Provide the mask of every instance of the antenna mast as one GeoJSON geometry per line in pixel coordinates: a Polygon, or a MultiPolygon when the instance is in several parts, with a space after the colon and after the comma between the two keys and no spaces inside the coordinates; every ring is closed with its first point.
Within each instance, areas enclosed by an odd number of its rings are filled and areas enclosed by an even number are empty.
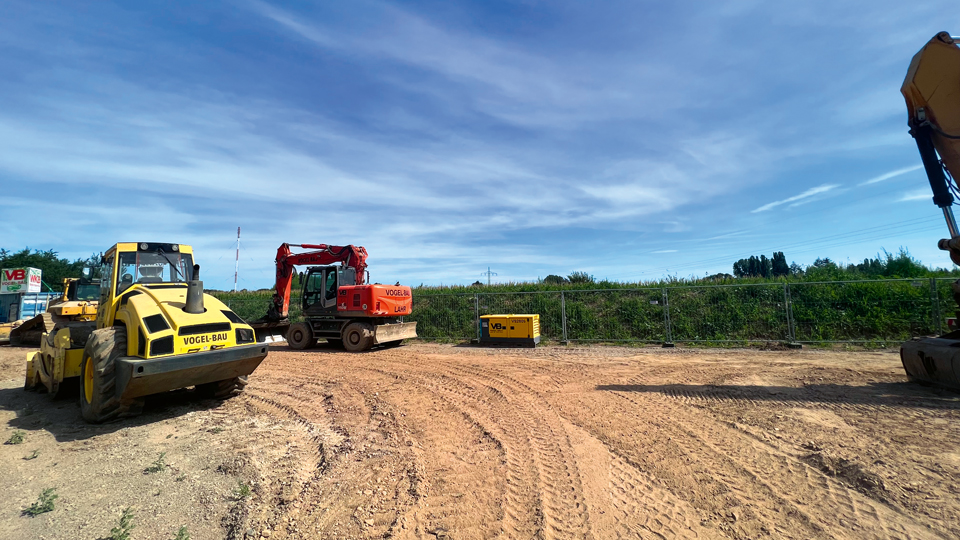
{"type": "Polygon", "coordinates": [[[241,229],[238,225],[237,235],[236,256],[235,265],[236,263],[235,270],[235,281],[234,292],[237,292],[238,286],[239,257],[240,239],[240,233],[241,229]]]}

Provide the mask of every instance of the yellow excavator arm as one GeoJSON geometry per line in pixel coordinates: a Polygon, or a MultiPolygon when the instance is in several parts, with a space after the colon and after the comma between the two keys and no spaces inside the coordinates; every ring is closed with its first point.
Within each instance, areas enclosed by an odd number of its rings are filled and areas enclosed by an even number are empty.
{"type": "Polygon", "coordinates": [[[910,132],[916,140],[933,193],[933,202],[943,210],[951,237],[940,241],[940,249],[949,250],[954,263],[960,264],[960,233],[951,208],[954,200],[950,187],[960,189],[956,182],[960,177],[960,48],[957,44],[958,38],[953,38],[945,31],[934,36],[913,58],[901,89],[908,108],[910,132]]]}
{"type": "MultiPolygon", "coordinates": [[[[956,183],[960,178],[960,47],[955,43],[960,40],[942,31],[928,42],[913,58],[901,90],[908,106],[910,132],[916,141],[933,194],[933,202],[942,209],[951,237],[940,240],[938,246],[948,251],[954,263],[960,265],[960,233],[952,209],[955,193],[960,194],[960,186],[956,183]]],[[[934,384],[960,391],[960,329],[937,337],[914,338],[901,345],[901,360],[909,380],[929,384],[934,384]]],[[[954,297],[960,307],[960,279],[952,285],[954,297]]],[[[937,333],[941,323],[937,321],[937,333]]]]}

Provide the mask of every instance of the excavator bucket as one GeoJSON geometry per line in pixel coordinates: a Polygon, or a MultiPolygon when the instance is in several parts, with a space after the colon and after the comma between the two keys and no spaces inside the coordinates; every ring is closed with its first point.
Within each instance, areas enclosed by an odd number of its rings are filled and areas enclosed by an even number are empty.
{"type": "Polygon", "coordinates": [[[901,345],[901,360],[909,379],[914,382],[934,385],[954,390],[960,391],[960,331],[955,331],[936,338],[916,338],[901,345]]]}
{"type": "Polygon", "coordinates": [[[19,326],[11,330],[9,338],[11,346],[39,346],[43,334],[50,332],[54,329],[55,323],[50,313],[44,312],[24,322],[19,326]]]}

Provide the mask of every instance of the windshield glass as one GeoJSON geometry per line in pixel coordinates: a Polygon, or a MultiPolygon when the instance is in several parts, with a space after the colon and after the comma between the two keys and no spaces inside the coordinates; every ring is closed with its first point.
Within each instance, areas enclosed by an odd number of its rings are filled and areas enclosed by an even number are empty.
{"type": "Polygon", "coordinates": [[[134,283],[173,283],[184,282],[191,279],[193,264],[191,256],[177,252],[129,252],[119,254],[119,270],[117,274],[117,292],[122,291],[134,283]]]}
{"type": "Polygon", "coordinates": [[[99,299],[100,291],[100,286],[97,282],[96,284],[79,284],[77,290],[77,301],[93,301],[99,299]]]}

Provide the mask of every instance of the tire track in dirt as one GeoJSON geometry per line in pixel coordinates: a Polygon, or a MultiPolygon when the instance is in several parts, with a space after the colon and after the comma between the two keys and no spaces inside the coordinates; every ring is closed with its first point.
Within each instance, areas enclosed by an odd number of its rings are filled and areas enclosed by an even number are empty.
{"type": "MultiPolygon", "coordinates": [[[[521,410],[516,404],[521,397],[524,403],[537,405],[535,415],[549,424],[557,423],[549,435],[553,440],[559,437],[565,444],[564,456],[573,456],[569,433],[562,434],[564,429],[581,431],[582,435],[596,442],[599,452],[611,456],[603,473],[608,479],[605,495],[600,500],[584,501],[589,509],[593,504],[593,520],[612,509],[616,517],[610,531],[597,531],[592,535],[597,538],[635,538],[640,537],[663,538],[715,538],[720,536],[718,532],[700,525],[700,513],[686,502],[659,487],[644,473],[621,458],[595,438],[568,423],[553,410],[537,391],[524,382],[499,369],[482,367],[474,364],[430,361],[430,365],[435,372],[442,365],[444,375],[452,380],[471,380],[475,379],[505,395],[516,396],[511,405],[521,410]]],[[[575,472],[577,461],[566,459],[572,465],[563,472],[575,472]]],[[[584,458],[589,462],[597,461],[599,455],[593,454],[584,458]]]]}
{"type": "Polygon", "coordinates": [[[424,363],[415,365],[403,364],[390,373],[412,379],[411,367],[417,368],[415,384],[422,384],[434,392],[448,396],[501,442],[507,461],[507,489],[504,512],[504,528],[510,537],[525,537],[529,534],[541,535],[545,538],[581,538],[589,534],[589,521],[575,463],[570,458],[571,452],[557,415],[550,415],[514,391],[502,381],[485,380],[467,372],[437,371],[438,364],[432,364],[433,369],[424,369],[424,363]]]}
{"type": "Polygon", "coordinates": [[[773,530],[782,519],[783,510],[771,508],[769,500],[786,509],[786,515],[794,517],[793,524],[807,530],[794,531],[811,537],[844,536],[851,526],[874,538],[948,538],[917,522],[911,517],[870,499],[804,463],[795,457],[739,435],[710,419],[702,418],[692,419],[689,413],[668,397],[648,394],[638,399],[626,392],[614,392],[618,397],[640,409],[648,409],[652,406],[672,420],[669,426],[676,437],[683,440],[683,447],[695,453],[699,461],[707,463],[710,470],[736,472],[737,474],[721,474],[723,483],[740,499],[757,512],[763,528],[773,530]]]}
{"type": "MultiPolygon", "coordinates": [[[[729,402],[742,407],[768,407],[772,403],[793,408],[817,408],[840,412],[848,411],[868,415],[886,414],[913,418],[921,420],[933,417],[940,418],[946,416],[960,418],[960,405],[953,400],[939,402],[927,400],[920,406],[913,406],[905,399],[901,405],[890,405],[888,398],[858,395],[856,403],[849,403],[850,397],[814,394],[802,399],[779,396],[769,390],[740,388],[733,390],[706,387],[706,388],[687,389],[679,385],[675,388],[664,388],[659,391],[663,394],[692,405],[708,404],[729,402]]],[[[654,386],[635,380],[627,384],[643,388],[654,386]]],[[[806,390],[803,386],[796,390],[801,393],[806,390]]]]}
{"type": "MultiPolygon", "coordinates": [[[[472,399],[463,391],[452,390],[418,373],[413,373],[407,369],[393,371],[385,369],[381,363],[379,368],[369,367],[365,369],[395,377],[432,394],[448,403],[453,409],[496,441],[503,456],[504,471],[500,494],[503,502],[502,511],[499,517],[499,525],[504,535],[509,538],[533,538],[541,531],[543,513],[542,502],[537,493],[531,493],[525,488],[532,483],[531,477],[536,473],[533,462],[529,460],[517,449],[511,429],[504,429],[503,425],[507,423],[503,417],[493,418],[476,405],[485,402],[489,399],[472,399]]],[[[463,385],[460,381],[447,380],[447,385],[455,389],[463,385]]],[[[503,396],[493,395],[491,399],[495,400],[503,396]]]]}
{"type": "MultiPolygon", "coordinates": [[[[362,391],[357,392],[341,384],[335,384],[335,391],[347,404],[348,415],[353,415],[346,424],[333,422],[337,412],[331,404],[331,381],[307,377],[297,378],[295,386],[290,384],[289,372],[278,378],[262,378],[256,389],[248,390],[247,399],[268,416],[289,419],[314,434],[321,457],[310,478],[294,496],[282,498],[277,505],[274,501],[262,501],[258,508],[260,521],[281,538],[286,535],[297,536],[303,528],[325,536],[348,536],[378,538],[396,533],[397,517],[416,500],[407,484],[417,482],[409,476],[417,467],[409,451],[406,456],[398,454],[399,444],[381,444],[392,436],[391,413],[373,399],[366,399],[362,391]],[[365,504],[375,491],[379,494],[387,493],[374,505],[365,504]],[[347,481],[331,484],[329,476],[341,477],[347,481]],[[361,491],[357,486],[370,487],[361,491]]],[[[296,479],[286,475],[280,481],[281,486],[295,483],[296,479]]]]}
{"type": "MultiPolygon", "coordinates": [[[[607,495],[610,501],[601,501],[613,506],[616,517],[613,531],[616,538],[654,537],[659,538],[715,538],[721,536],[715,531],[701,526],[700,513],[688,503],[661,488],[645,473],[626,461],[610,448],[588,433],[582,432],[601,446],[601,451],[610,455],[607,472],[609,479],[607,495]]],[[[446,368],[454,372],[469,373],[528,394],[531,400],[536,403],[546,402],[538,391],[511,375],[495,367],[485,368],[476,365],[442,362],[446,368]]],[[[561,417],[551,409],[551,416],[561,417]]],[[[571,425],[568,429],[582,430],[571,425]]],[[[567,444],[571,443],[567,434],[567,444]]]]}
{"type": "MultiPolygon", "coordinates": [[[[352,394],[364,396],[371,410],[376,408],[375,402],[389,403],[396,426],[391,431],[389,446],[400,448],[407,457],[407,482],[403,483],[406,492],[396,496],[410,500],[410,505],[398,509],[388,526],[379,527],[378,519],[364,531],[368,537],[424,538],[428,531],[456,531],[456,538],[492,538],[498,535],[501,514],[497,484],[502,475],[498,471],[502,457],[499,444],[480,428],[474,420],[463,416],[439,396],[408,384],[397,384],[398,378],[389,373],[380,373],[361,367],[339,365],[334,383],[327,379],[305,374],[296,374],[297,387],[306,392],[290,402],[317,401],[321,397],[334,403],[327,406],[336,410],[340,395],[347,388],[355,388],[352,394]],[[427,411],[443,415],[445,419],[461,417],[457,422],[443,422],[444,430],[435,429],[436,418],[423,414],[427,411]]],[[[316,523],[317,529],[330,532],[333,528],[330,519],[316,523]]],[[[362,445],[359,437],[364,430],[350,429],[355,435],[354,446],[362,445]]],[[[335,497],[328,503],[332,506],[345,505],[335,497]]],[[[364,485],[364,479],[351,479],[351,484],[364,485]]],[[[341,405],[342,409],[356,409],[354,405],[341,405]]],[[[368,507],[364,502],[350,504],[368,507]]],[[[333,470],[333,476],[345,476],[333,470]]],[[[345,429],[338,421],[337,429],[345,429]]],[[[292,395],[287,389],[282,394],[292,395]]],[[[348,499],[351,493],[343,493],[348,499]]]]}
{"type": "MultiPolygon", "coordinates": [[[[312,505],[329,505],[328,517],[316,520],[316,530],[328,536],[431,538],[447,535],[451,538],[814,538],[948,538],[943,521],[918,521],[918,516],[867,497],[803,461],[803,456],[777,437],[767,437],[762,428],[742,432],[723,418],[737,419],[737,410],[764,411],[768,408],[827,409],[849,416],[904,415],[887,397],[853,403],[815,393],[808,399],[784,365],[784,395],[766,396],[767,387],[737,387],[735,392],[713,392],[707,381],[743,378],[746,367],[702,366],[673,370],[677,380],[708,383],[692,389],[662,384],[654,390],[638,392],[670,378],[670,370],[661,364],[652,378],[641,362],[564,362],[520,356],[424,354],[415,348],[358,355],[297,355],[270,370],[271,390],[264,394],[314,424],[343,434],[355,448],[337,456],[339,467],[330,475],[352,486],[369,484],[375,475],[362,470],[386,464],[360,454],[361,438],[378,431],[380,451],[388,453],[395,469],[403,459],[407,480],[396,483],[393,497],[407,502],[393,505],[392,522],[379,513],[371,526],[353,515],[354,529],[337,528],[363,500],[348,488],[332,489],[329,476],[320,482],[331,495],[308,499],[312,505]],[[313,404],[332,392],[336,410],[313,404]],[[598,387],[597,382],[628,381],[626,385],[598,387]]],[[[917,414],[951,419],[952,409],[920,407],[917,414]]]]}

